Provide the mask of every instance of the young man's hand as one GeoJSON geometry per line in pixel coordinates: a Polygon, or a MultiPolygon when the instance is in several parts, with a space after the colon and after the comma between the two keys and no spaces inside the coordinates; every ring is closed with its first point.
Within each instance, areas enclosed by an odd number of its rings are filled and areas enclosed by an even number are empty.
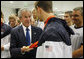
{"type": "Polygon", "coordinates": [[[23,52],[28,52],[32,50],[33,50],[33,48],[29,48],[29,46],[23,46],[21,49],[22,52],[25,53],[23,52]]]}

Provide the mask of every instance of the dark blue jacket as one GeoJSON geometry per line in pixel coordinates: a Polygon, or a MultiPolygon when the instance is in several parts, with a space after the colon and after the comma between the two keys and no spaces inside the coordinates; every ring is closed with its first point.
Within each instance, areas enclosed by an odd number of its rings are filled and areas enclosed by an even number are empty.
{"type": "Polygon", "coordinates": [[[48,22],[44,29],[44,31],[41,36],[39,40],[38,46],[40,46],[44,43],[46,42],[44,41],[52,41],[59,42],[63,42],[67,45],[71,45],[71,42],[70,35],[75,33],[73,31],[67,24],[66,26],[66,22],[58,18],[54,18],[56,17],[52,18],[48,21],[48,22]]]}

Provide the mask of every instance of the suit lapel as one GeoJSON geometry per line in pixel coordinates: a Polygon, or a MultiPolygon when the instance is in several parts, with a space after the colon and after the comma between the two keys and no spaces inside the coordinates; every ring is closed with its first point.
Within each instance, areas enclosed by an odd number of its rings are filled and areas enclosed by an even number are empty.
{"type": "Polygon", "coordinates": [[[32,25],[31,27],[32,33],[32,43],[36,42],[36,36],[37,34],[35,29],[32,25]]]}
{"type": "Polygon", "coordinates": [[[20,34],[22,42],[24,42],[25,45],[27,45],[26,38],[24,32],[22,25],[21,24],[19,31],[20,29],[20,34]]]}
{"type": "MultiPolygon", "coordinates": [[[[21,37],[21,41],[24,42],[25,45],[27,45],[26,38],[24,32],[22,25],[21,25],[18,31],[19,31],[20,37],[21,37]]],[[[37,37],[36,38],[37,33],[35,29],[35,27],[31,26],[31,35],[32,33],[31,38],[31,43],[33,43],[37,41],[36,39],[37,37]]]]}

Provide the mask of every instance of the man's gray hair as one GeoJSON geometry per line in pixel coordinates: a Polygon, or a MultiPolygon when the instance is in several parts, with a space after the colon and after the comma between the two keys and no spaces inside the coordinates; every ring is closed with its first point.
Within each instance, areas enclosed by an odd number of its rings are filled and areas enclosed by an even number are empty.
{"type": "Polygon", "coordinates": [[[80,11],[82,16],[83,16],[83,7],[77,7],[72,10],[76,11],[80,11]]]}
{"type": "Polygon", "coordinates": [[[28,8],[23,8],[19,10],[18,13],[18,17],[21,18],[22,16],[22,12],[25,11],[32,13],[31,12],[28,8]]]}

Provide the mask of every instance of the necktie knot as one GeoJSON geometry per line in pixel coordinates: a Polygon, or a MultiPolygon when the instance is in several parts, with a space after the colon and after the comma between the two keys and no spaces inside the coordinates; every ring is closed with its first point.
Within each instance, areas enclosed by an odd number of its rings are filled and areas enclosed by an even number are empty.
{"type": "Polygon", "coordinates": [[[26,31],[29,31],[28,27],[27,29],[26,27],[26,31]]]}

